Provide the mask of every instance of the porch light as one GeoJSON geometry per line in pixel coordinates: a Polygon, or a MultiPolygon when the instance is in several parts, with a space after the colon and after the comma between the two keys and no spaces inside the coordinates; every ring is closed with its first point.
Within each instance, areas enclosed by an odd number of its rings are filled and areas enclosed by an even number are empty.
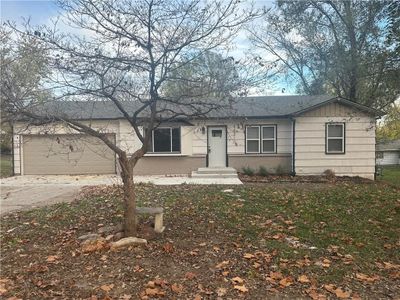
{"type": "Polygon", "coordinates": [[[201,133],[204,134],[205,134],[205,130],[206,132],[204,125],[201,129],[201,133]]]}

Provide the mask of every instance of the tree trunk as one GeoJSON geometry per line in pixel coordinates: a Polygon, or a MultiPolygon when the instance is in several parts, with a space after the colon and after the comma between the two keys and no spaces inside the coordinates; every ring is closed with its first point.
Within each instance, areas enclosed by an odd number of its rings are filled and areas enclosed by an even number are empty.
{"type": "Polygon", "coordinates": [[[125,237],[136,236],[137,231],[136,230],[136,197],[134,189],[133,174],[133,167],[127,157],[126,153],[119,156],[119,161],[121,168],[121,177],[123,182],[124,202],[124,209],[125,207],[124,216],[124,233],[125,237]]]}

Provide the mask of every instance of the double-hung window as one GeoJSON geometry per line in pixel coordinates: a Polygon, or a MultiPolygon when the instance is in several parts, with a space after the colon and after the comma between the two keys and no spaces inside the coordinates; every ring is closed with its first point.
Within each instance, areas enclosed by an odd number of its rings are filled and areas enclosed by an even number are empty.
{"type": "Polygon", "coordinates": [[[162,127],[164,128],[158,128],[154,129],[152,133],[152,137],[150,141],[150,151],[154,153],[180,153],[181,149],[181,145],[180,128],[175,128],[167,127],[169,128],[162,127]]]}
{"type": "Polygon", "coordinates": [[[344,154],[345,152],[345,123],[326,123],[326,153],[329,154],[344,154]]]}
{"type": "Polygon", "coordinates": [[[246,153],[276,153],[276,125],[265,125],[255,126],[246,126],[246,153]]]}

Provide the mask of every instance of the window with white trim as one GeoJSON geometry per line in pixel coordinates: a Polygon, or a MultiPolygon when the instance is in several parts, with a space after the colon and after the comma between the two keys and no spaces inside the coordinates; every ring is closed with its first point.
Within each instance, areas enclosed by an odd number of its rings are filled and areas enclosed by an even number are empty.
{"type": "Polygon", "coordinates": [[[345,153],[345,123],[326,123],[326,153],[329,154],[341,154],[345,153]]]}
{"type": "Polygon", "coordinates": [[[157,153],[180,153],[181,149],[181,145],[180,128],[162,127],[164,128],[158,128],[154,129],[152,133],[152,137],[150,141],[150,152],[157,153]]]}
{"type": "Polygon", "coordinates": [[[276,151],[276,126],[261,126],[262,138],[262,152],[265,153],[275,153],[276,151]]]}
{"type": "Polygon", "coordinates": [[[276,125],[261,125],[259,126],[246,126],[246,153],[276,153],[276,125]]]}

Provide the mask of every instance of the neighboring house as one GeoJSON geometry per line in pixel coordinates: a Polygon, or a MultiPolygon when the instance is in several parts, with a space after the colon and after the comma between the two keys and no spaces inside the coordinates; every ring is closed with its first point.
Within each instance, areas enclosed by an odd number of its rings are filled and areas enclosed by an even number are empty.
{"type": "MultiPolygon", "coordinates": [[[[381,112],[341,98],[326,96],[267,96],[238,98],[229,109],[214,112],[205,119],[182,120],[163,124],[153,132],[150,150],[139,162],[133,172],[138,175],[175,174],[188,174],[200,167],[232,167],[240,171],[244,167],[258,168],[264,166],[271,172],[281,171],[299,175],[319,175],[328,169],[334,171],[336,175],[359,176],[373,179],[375,171],[375,121],[381,112]]],[[[26,123],[20,122],[14,125],[14,160],[15,174],[106,174],[119,172],[115,155],[100,140],[77,133],[59,124],[26,128],[26,123]]],[[[58,108],[77,119],[84,120],[94,128],[100,128],[109,135],[120,147],[131,153],[141,145],[132,128],[112,103],[106,101],[76,102],[61,102],[58,108]]],[[[133,102],[123,103],[127,110],[134,111],[133,102]]]]}
{"type": "Polygon", "coordinates": [[[396,140],[385,142],[378,143],[376,146],[376,159],[377,165],[396,165],[400,164],[400,139],[396,140]]]}

